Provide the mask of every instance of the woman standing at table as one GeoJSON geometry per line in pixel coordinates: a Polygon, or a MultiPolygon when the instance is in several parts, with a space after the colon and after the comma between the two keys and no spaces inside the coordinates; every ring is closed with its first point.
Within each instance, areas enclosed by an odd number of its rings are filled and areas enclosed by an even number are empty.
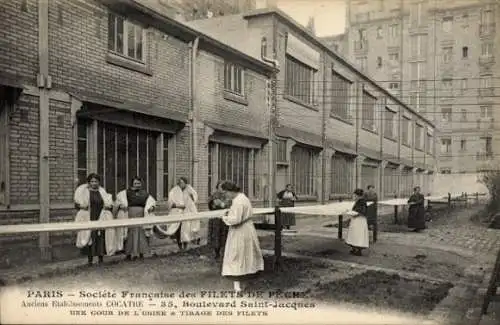
{"type": "MultiPolygon", "coordinates": [[[[79,186],[75,191],[74,197],[75,207],[79,210],[74,221],[98,221],[106,212],[111,213],[113,206],[112,196],[106,192],[104,188],[100,186],[100,176],[94,173],[90,173],[87,178],[87,183],[79,186]]],[[[77,247],[82,249],[82,252],[88,256],[88,266],[92,265],[94,256],[98,256],[99,265],[103,262],[103,258],[106,253],[106,244],[105,240],[106,232],[111,233],[115,229],[98,229],[96,230],[87,230],[79,231],[77,235],[77,247]]]]}
{"type": "MultiPolygon", "coordinates": [[[[213,218],[209,220],[208,229],[208,243],[210,247],[214,250],[214,257],[217,261],[220,257],[220,253],[224,246],[225,245],[229,228],[220,218],[213,218]]],[[[216,186],[216,191],[211,196],[209,202],[209,210],[217,210],[226,209],[231,206],[231,201],[227,199],[221,187],[224,181],[219,181],[216,186]]]]}
{"type": "Polygon", "coordinates": [[[419,232],[426,228],[425,221],[425,200],[424,196],[420,192],[420,187],[416,186],[414,189],[414,192],[410,197],[408,201],[409,207],[408,224],[408,228],[413,228],[413,232],[419,232]]]}
{"type": "Polygon", "coordinates": [[[367,220],[366,216],[367,210],[367,205],[366,201],[364,197],[364,193],[362,189],[356,189],[354,192],[355,203],[350,213],[347,214],[351,216],[350,223],[346,240],[346,242],[351,248],[351,254],[358,256],[362,256],[362,249],[369,248],[369,233],[367,220]]]}
{"type": "Polygon", "coordinates": [[[246,195],[242,193],[240,189],[236,184],[229,182],[224,182],[221,187],[228,199],[232,200],[231,208],[223,218],[223,222],[229,226],[229,230],[225,248],[222,271],[222,276],[227,276],[233,278],[234,284],[234,291],[239,292],[242,290],[240,282],[245,277],[264,270],[264,261],[256,231],[252,219],[252,206],[250,201],[246,195]]]}
{"type": "MultiPolygon", "coordinates": [[[[279,207],[294,207],[295,202],[298,198],[292,188],[292,184],[287,184],[285,189],[281,191],[276,195],[279,200],[279,207]]],[[[282,224],[285,229],[290,232],[290,226],[295,226],[296,222],[294,213],[282,213],[282,224]]]]}

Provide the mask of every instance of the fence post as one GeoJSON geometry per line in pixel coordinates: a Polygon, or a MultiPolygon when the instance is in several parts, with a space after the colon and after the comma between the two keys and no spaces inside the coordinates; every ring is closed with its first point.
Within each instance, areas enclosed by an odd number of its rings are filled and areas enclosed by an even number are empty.
{"type": "MultiPolygon", "coordinates": [[[[398,205],[395,205],[394,208],[394,224],[399,224],[398,215],[398,205]]],[[[395,200],[396,198],[397,200],[398,196],[396,193],[394,196],[395,200]]]]}
{"type": "Polygon", "coordinates": [[[465,208],[469,207],[468,206],[468,195],[469,194],[465,193],[465,208]]]}
{"type": "Polygon", "coordinates": [[[476,192],[476,204],[479,205],[479,194],[480,193],[476,192]]]}
{"type": "Polygon", "coordinates": [[[448,193],[448,215],[450,215],[451,209],[451,193],[448,193]]]}
{"type": "Polygon", "coordinates": [[[338,239],[342,239],[343,237],[343,215],[339,215],[338,218],[338,239]]]}
{"type": "Polygon", "coordinates": [[[274,270],[280,270],[281,268],[282,245],[282,220],[281,211],[280,209],[277,205],[275,208],[275,237],[274,252],[275,256],[274,265],[274,270]]]}

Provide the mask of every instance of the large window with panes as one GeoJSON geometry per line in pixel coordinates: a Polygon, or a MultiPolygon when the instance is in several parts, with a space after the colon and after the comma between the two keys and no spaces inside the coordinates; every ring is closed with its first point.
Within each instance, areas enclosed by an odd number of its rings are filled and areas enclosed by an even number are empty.
{"type": "Polygon", "coordinates": [[[397,132],[396,127],[396,122],[395,124],[397,113],[387,107],[385,108],[384,119],[384,137],[390,139],[395,139],[396,137],[397,132]]]}
{"type": "Polygon", "coordinates": [[[405,117],[403,117],[402,120],[402,132],[401,130],[402,143],[407,146],[410,146],[411,144],[410,140],[411,130],[411,121],[409,118],[405,117]]]}
{"type": "Polygon", "coordinates": [[[423,150],[424,149],[423,146],[423,126],[416,124],[415,129],[415,148],[419,150],[423,150]]]}
{"type": "Polygon", "coordinates": [[[285,94],[307,104],[313,104],[314,100],[314,77],[316,70],[303,63],[288,54],[286,57],[285,78],[285,94]]]}
{"type": "Polygon", "coordinates": [[[350,119],[350,90],[352,86],[352,82],[348,80],[336,72],[334,70],[332,73],[332,86],[331,111],[331,115],[334,116],[339,117],[346,120],[350,119]]]}
{"type": "Polygon", "coordinates": [[[303,195],[312,196],[315,194],[314,187],[315,158],[316,154],[313,149],[300,146],[296,146],[292,149],[291,156],[291,181],[295,188],[296,193],[299,195],[303,195]]]}
{"type": "Polygon", "coordinates": [[[227,91],[240,96],[245,96],[245,72],[244,68],[236,64],[229,62],[225,62],[224,67],[224,89],[227,91]]]}
{"type": "Polygon", "coordinates": [[[331,188],[330,193],[333,195],[348,195],[352,193],[353,189],[354,176],[355,166],[355,158],[352,156],[340,153],[335,153],[331,159],[331,188]]]}
{"type": "Polygon", "coordinates": [[[371,131],[375,131],[376,126],[375,122],[376,114],[376,98],[368,93],[367,91],[363,91],[362,106],[362,126],[363,128],[371,131]]]}
{"type": "Polygon", "coordinates": [[[145,35],[144,30],[140,25],[113,13],[108,13],[108,50],[116,54],[138,61],[143,62],[145,58],[144,51],[144,43],[145,35]]]}
{"type": "Polygon", "coordinates": [[[255,149],[247,148],[219,143],[211,142],[209,148],[209,188],[212,192],[218,180],[222,180],[231,181],[238,185],[245,194],[251,198],[256,198],[260,196],[260,189],[258,165],[258,159],[259,151],[255,149]]]}

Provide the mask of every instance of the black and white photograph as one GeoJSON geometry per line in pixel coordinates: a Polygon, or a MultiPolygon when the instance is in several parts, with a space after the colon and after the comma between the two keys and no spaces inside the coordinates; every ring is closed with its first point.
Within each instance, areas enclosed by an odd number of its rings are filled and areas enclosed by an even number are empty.
{"type": "Polygon", "coordinates": [[[500,0],[0,0],[0,324],[315,324],[500,325],[500,89],[500,14],[500,0]]]}

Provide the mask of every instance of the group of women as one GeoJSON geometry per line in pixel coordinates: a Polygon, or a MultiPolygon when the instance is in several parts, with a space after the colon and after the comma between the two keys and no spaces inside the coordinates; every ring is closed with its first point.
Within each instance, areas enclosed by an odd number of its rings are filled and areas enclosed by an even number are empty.
{"type": "MultiPolygon", "coordinates": [[[[242,291],[240,280],[250,275],[255,274],[264,269],[264,262],[256,231],[252,221],[252,206],[250,201],[235,183],[224,181],[220,181],[215,192],[209,200],[209,210],[229,209],[219,218],[209,219],[209,245],[213,248],[215,260],[219,260],[223,249],[222,275],[233,278],[235,291],[242,291]]],[[[149,240],[155,230],[161,234],[175,238],[180,249],[186,249],[190,242],[200,243],[200,221],[186,221],[168,225],[166,230],[156,227],[126,227],[78,231],[76,245],[86,253],[89,265],[93,264],[94,257],[98,256],[98,262],[102,263],[105,255],[111,255],[123,251],[127,260],[142,259],[149,248],[149,240]]],[[[81,185],[76,189],[74,199],[77,211],[75,222],[148,217],[154,213],[156,201],[143,187],[143,181],[138,177],[133,178],[130,188],[124,190],[118,193],[115,201],[100,184],[100,177],[96,174],[89,174],[86,184],[81,185]]],[[[169,214],[196,213],[197,193],[188,183],[187,178],[181,177],[175,187],[169,192],[167,205],[169,214]]]]}

